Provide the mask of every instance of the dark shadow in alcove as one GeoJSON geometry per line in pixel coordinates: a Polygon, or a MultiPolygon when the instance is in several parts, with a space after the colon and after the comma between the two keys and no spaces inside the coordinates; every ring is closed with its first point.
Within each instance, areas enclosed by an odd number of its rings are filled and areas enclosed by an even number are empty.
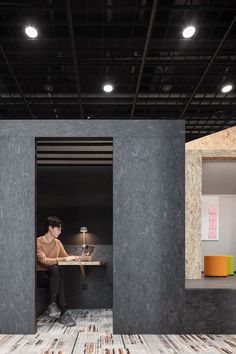
{"type": "MultiPolygon", "coordinates": [[[[69,308],[112,308],[113,288],[113,281],[112,277],[113,269],[113,240],[112,236],[113,222],[113,169],[112,165],[113,159],[113,138],[37,138],[36,143],[36,233],[37,237],[44,234],[44,222],[47,216],[56,215],[62,219],[64,228],[60,238],[68,254],[81,254],[82,250],[83,239],[80,229],[81,225],[89,228],[86,237],[86,243],[96,245],[93,260],[106,262],[106,266],[86,267],[86,278],[81,277],[80,269],[76,266],[64,267],[66,295],[69,308]]],[[[48,284],[40,282],[38,277],[36,293],[36,304],[37,316],[44,311],[48,301],[48,284]]]]}

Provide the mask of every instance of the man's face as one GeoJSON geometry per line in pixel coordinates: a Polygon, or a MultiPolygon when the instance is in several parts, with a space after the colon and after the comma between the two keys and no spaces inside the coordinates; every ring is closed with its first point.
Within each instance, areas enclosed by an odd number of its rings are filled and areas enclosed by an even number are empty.
{"type": "Polygon", "coordinates": [[[52,237],[53,236],[54,238],[58,238],[61,233],[61,227],[55,227],[49,226],[49,231],[52,237]]]}

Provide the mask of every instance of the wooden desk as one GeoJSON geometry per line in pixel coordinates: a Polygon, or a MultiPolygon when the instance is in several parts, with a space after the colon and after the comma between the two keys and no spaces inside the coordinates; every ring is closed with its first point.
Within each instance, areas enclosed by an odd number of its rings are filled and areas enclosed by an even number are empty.
{"type": "Polygon", "coordinates": [[[63,266],[80,266],[81,273],[83,278],[85,278],[86,274],[85,273],[85,266],[103,266],[107,263],[106,262],[96,261],[84,262],[74,261],[70,261],[68,262],[58,262],[58,265],[63,266]]]}

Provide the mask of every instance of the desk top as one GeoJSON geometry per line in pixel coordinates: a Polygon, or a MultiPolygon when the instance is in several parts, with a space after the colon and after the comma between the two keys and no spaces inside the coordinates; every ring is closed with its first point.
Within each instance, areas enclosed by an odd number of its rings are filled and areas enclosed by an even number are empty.
{"type": "Polygon", "coordinates": [[[88,262],[84,261],[78,262],[80,261],[70,261],[68,262],[58,262],[58,265],[69,266],[86,266],[84,265],[89,266],[99,266],[107,264],[105,263],[107,262],[96,261],[92,261],[88,262]]]}

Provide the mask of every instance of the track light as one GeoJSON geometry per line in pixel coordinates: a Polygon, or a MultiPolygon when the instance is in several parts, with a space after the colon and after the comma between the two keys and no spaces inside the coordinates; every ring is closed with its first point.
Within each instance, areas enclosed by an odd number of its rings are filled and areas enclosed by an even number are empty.
{"type": "Polygon", "coordinates": [[[28,37],[32,39],[34,39],[38,36],[38,32],[36,28],[32,26],[29,26],[25,27],[25,32],[28,37]]]}
{"type": "Polygon", "coordinates": [[[190,38],[194,35],[195,31],[196,30],[194,26],[190,26],[186,27],[183,31],[182,34],[184,38],[190,38]]]}
{"type": "Polygon", "coordinates": [[[228,85],[224,85],[221,89],[222,93],[226,93],[230,92],[233,88],[234,87],[230,84],[226,84],[228,85]]]}

